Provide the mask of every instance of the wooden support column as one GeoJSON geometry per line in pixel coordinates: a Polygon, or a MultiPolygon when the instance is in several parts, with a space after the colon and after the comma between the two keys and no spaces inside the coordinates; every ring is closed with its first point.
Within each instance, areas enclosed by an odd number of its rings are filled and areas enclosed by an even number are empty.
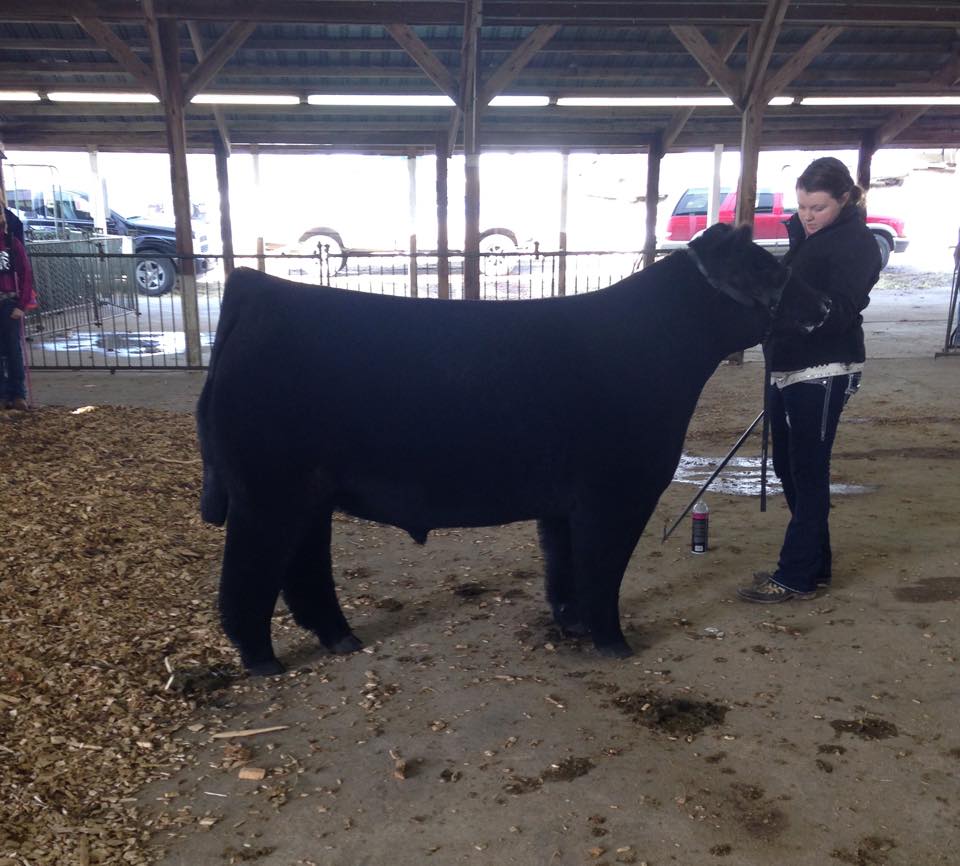
{"type": "MultiPolygon", "coordinates": [[[[251,154],[253,162],[254,186],[256,201],[263,201],[260,180],[260,156],[257,144],[251,147],[251,154]]],[[[257,226],[256,248],[258,268],[261,272],[265,272],[265,249],[262,224],[259,220],[257,226]]]]}
{"type": "Polygon", "coordinates": [[[857,171],[857,183],[862,188],[865,193],[869,191],[871,182],[872,158],[877,149],[876,144],[876,137],[874,131],[867,131],[862,135],[859,148],[857,171]]]}
{"type": "Polygon", "coordinates": [[[736,226],[753,224],[757,191],[757,175],[764,106],[756,100],[751,100],[743,111],[741,127],[741,170],[738,190],[735,222],[736,226]]]}
{"type": "Polygon", "coordinates": [[[656,237],[657,209],[659,197],[659,185],[661,162],[664,155],[662,135],[658,132],[652,139],[648,149],[647,178],[645,203],[646,209],[646,221],[645,238],[642,261],[642,266],[646,268],[655,262],[657,242],[656,237]]]}
{"type": "Polygon", "coordinates": [[[107,233],[106,207],[103,183],[99,169],[99,152],[96,146],[87,147],[91,173],[93,177],[91,206],[93,211],[94,229],[103,234],[107,233]]]}
{"type": "Polygon", "coordinates": [[[449,286],[449,254],[448,231],[448,161],[447,138],[446,134],[441,134],[438,138],[436,145],[436,197],[437,219],[437,252],[438,298],[443,299],[449,299],[450,295],[449,286]]]}
{"type": "Polygon", "coordinates": [[[712,225],[718,221],[719,208],[721,201],[722,184],[721,179],[722,159],[724,148],[722,144],[716,144],[714,147],[714,157],[713,174],[708,199],[708,209],[707,226],[712,225]]]}
{"type": "Polygon", "coordinates": [[[569,153],[565,151],[562,155],[562,163],[560,209],[559,260],[557,290],[558,295],[563,297],[566,293],[567,259],[568,237],[567,232],[569,177],[569,153]]]}
{"type": "Polygon", "coordinates": [[[418,297],[417,246],[417,236],[416,232],[417,214],[416,167],[416,155],[407,156],[408,179],[409,227],[409,261],[408,270],[410,282],[410,293],[413,298],[418,297]]]}
{"type": "Polygon", "coordinates": [[[157,59],[159,66],[158,70],[164,102],[169,153],[171,164],[171,176],[177,248],[179,258],[181,301],[187,365],[198,368],[202,364],[191,214],[186,154],[186,125],[180,65],[180,56],[177,21],[169,18],[147,20],[149,27],[156,35],[159,51],[157,59]]]}
{"type": "Polygon", "coordinates": [[[228,278],[234,268],[234,253],[232,231],[232,223],[229,199],[228,153],[227,146],[219,132],[215,130],[212,134],[219,197],[220,217],[224,278],[228,278]]]}
{"type": "Polygon", "coordinates": [[[479,35],[481,19],[482,0],[467,0],[464,30],[464,43],[462,63],[463,83],[461,106],[463,113],[465,169],[465,228],[464,251],[464,300],[478,300],[480,296],[480,266],[479,255],[480,209],[479,140],[478,73],[479,35]]]}

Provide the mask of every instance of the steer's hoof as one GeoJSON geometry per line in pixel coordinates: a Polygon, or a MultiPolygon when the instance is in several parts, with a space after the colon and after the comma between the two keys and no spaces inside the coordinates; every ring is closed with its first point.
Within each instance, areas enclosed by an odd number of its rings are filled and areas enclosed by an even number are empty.
{"type": "Polygon", "coordinates": [[[616,642],[607,644],[597,644],[596,648],[599,654],[605,657],[612,658],[628,658],[634,655],[632,648],[624,639],[616,642]]]}
{"type": "Polygon", "coordinates": [[[333,642],[325,644],[327,648],[331,653],[338,654],[349,654],[363,649],[363,643],[353,633],[349,633],[333,642]]]}
{"type": "Polygon", "coordinates": [[[249,675],[254,676],[271,676],[284,673],[285,668],[276,658],[247,665],[244,665],[249,675]]]}

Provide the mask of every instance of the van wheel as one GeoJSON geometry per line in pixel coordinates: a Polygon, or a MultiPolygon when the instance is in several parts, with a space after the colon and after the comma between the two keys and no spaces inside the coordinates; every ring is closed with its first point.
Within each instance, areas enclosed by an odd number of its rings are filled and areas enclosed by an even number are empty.
{"type": "Polygon", "coordinates": [[[138,291],[142,294],[149,296],[160,296],[171,290],[176,280],[176,272],[172,260],[166,257],[148,255],[137,260],[135,266],[135,278],[138,291]]]}
{"type": "Polygon", "coordinates": [[[887,266],[891,252],[891,247],[885,236],[879,232],[874,232],[874,236],[877,242],[881,257],[881,270],[887,266]]]}

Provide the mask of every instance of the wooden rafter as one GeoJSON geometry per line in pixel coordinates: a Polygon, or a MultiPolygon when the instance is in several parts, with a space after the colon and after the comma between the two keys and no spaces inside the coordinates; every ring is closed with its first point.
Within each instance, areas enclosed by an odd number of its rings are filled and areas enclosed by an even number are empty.
{"type": "Polygon", "coordinates": [[[742,107],[753,101],[760,103],[764,92],[764,81],[775,43],[779,36],[789,0],[769,0],[764,18],[757,32],[757,39],[752,43],[747,65],[742,81],[740,97],[736,102],[742,107]]]}
{"type": "Polygon", "coordinates": [[[408,54],[420,68],[441,91],[457,103],[459,96],[455,78],[440,60],[420,38],[409,25],[398,23],[386,24],[385,29],[408,54]]]}
{"type": "Polygon", "coordinates": [[[725,95],[737,104],[740,99],[742,84],[740,75],[728,67],[725,61],[717,52],[697,27],[689,26],[672,26],[671,31],[684,46],[725,95]]]}
{"type": "MultiPolygon", "coordinates": [[[[121,67],[125,71],[133,77],[136,82],[148,92],[159,96],[158,82],[151,70],[114,32],[107,24],[98,18],[84,14],[75,16],[75,20],[121,67]]],[[[82,10],[89,11],[93,4],[88,3],[81,6],[82,10]]]]}
{"type": "Polygon", "coordinates": [[[516,78],[523,69],[532,59],[556,34],[562,28],[558,25],[541,25],[534,29],[526,38],[493,73],[483,86],[479,100],[480,106],[485,106],[511,82],[516,78]]]}
{"type": "MultiPolygon", "coordinates": [[[[928,111],[929,107],[924,106],[905,110],[894,113],[888,119],[875,133],[874,140],[877,147],[882,147],[888,144],[928,111]]],[[[953,54],[951,59],[933,78],[930,83],[936,86],[951,88],[960,82],[960,49],[953,54]]]]}
{"type": "Polygon", "coordinates": [[[254,31],[257,25],[249,22],[234,22],[202,58],[198,57],[201,61],[188,76],[183,87],[184,99],[187,103],[211,81],[254,31]]]}
{"type": "MultiPolygon", "coordinates": [[[[219,135],[219,145],[223,150],[226,158],[230,155],[231,148],[229,131],[223,111],[218,107],[214,106],[212,111],[219,135]]],[[[188,22],[187,27],[193,48],[199,62],[203,61],[206,51],[198,25],[194,22],[188,22]]]]}
{"type": "MultiPolygon", "coordinates": [[[[662,135],[662,146],[665,152],[672,147],[683,128],[694,112],[694,107],[687,107],[674,112],[662,135]]],[[[717,48],[717,55],[725,63],[741,40],[745,31],[741,27],[725,34],[717,48]]],[[[712,76],[708,74],[704,81],[704,86],[710,86],[713,82],[712,76]]]]}
{"type": "Polygon", "coordinates": [[[782,89],[786,87],[818,56],[844,31],[842,27],[824,27],[819,30],[786,62],[767,79],[764,88],[764,101],[768,101],[782,89]]]}

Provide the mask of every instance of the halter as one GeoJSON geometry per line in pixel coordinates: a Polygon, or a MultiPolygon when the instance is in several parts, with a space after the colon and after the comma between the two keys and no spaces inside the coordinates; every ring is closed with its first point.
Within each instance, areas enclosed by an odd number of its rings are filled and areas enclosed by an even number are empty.
{"type": "Polygon", "coordinates": [[[784,290],[791,277],[792,273],[790,266],[785,266],[785,273],[783,281],[773,295],[773,302],[766,306],[759,300],[744,293],[727,282],[722,281],[710,274],[700,256],[693,248],[688,246],[684,250],[709,285],[742,306],[748,307],[761,306],[766,310],[772,321],[776,316],[784,290]]]}

